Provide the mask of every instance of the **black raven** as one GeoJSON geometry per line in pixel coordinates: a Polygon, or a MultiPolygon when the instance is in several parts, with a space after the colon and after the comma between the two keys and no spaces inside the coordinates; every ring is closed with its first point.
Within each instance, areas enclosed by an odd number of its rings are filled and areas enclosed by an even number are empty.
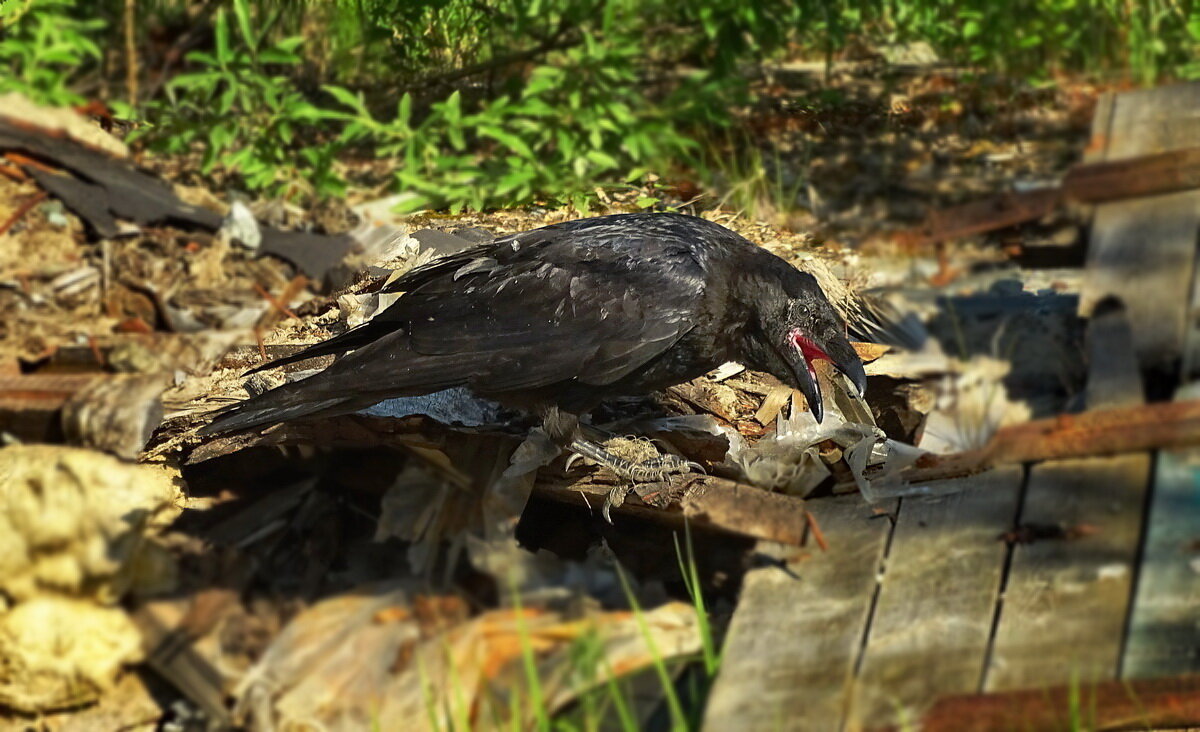
{"type": "Polygon", "coordinates": [[[402,294],[391,306],[363,325],[254,371],[326,354],[345,354],[320,373],[226,408],[201,433],[225,432],[308,416],[348,413],[392,397],[421,395],[461,385],[505,405],[536,413],[554,441],[633,480],[648,480],[686,468],[687,463],[668,456],[635,466],[609,453],[581,433],[578,417],[608,397],[641,394],[691,380],[730,360],[771,373],[803,393],[816,419],[822,419],[822,400],[811,362],[828,358],[862,392],[866,386],[864,368],[846,336],[846,327],[813,277],[722,226],[700,218],[674,214],[637,213],[576,220],[503,237],[415,268],[387,288],[402,294]]]}

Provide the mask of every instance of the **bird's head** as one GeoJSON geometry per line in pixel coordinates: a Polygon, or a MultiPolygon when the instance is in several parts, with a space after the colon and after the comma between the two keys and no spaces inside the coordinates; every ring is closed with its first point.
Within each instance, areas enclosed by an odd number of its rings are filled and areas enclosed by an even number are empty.
{"type": "Polygon", "coordinates": [[[802,392],[815,419],[820,422],[823,417],[822,399],[813,363],[820,359],[828,360],[849,379],[861,395],[865,392],[866,378],[864,366],[847,337],[845,323],[829,302],[813,275],[796,270],[789,265],[779,278],[765,285],[763,293],[757,299],[758,320],[754,341],[749,347],[753,366],[772,373],[784,382],[802,392]]]}

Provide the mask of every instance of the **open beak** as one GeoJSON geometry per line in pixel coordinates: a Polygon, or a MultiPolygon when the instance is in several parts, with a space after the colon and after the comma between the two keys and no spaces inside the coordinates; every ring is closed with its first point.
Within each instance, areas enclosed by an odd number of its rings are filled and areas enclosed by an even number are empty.
{"type": "Polygon", "coordinates": [[[824,348],[802,332],[792,330],[790,337],[793,343],[799,349],[803,362],[804,369],[794,369],[797,382],[808,403],[811,412],[819,424],[823,419],[823,404],[816,372],[813,363],[819,359],[829,360],[853,384],[860,397],[865,394],[866,384],[866,374],[863,364],[848,340],[841,338],[832,341],[824,348]]]}

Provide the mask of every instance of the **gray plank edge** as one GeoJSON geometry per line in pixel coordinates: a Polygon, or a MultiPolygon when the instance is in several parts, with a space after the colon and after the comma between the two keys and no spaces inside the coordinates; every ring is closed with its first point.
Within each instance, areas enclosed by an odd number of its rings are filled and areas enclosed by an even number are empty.
{"type": "MultiPolygon", "coordinates": [[[[1155,478],[1146,526],[1146,533],[1120,675],[1127,679],[1152,678],[1200,672],[1200,450],[1160,451],[1156,458],[1155,478]]],[[[1195,398],[1200,395],[1200,385],[1194,384],[1179,394],[1177,398],[1195,398]]]]}

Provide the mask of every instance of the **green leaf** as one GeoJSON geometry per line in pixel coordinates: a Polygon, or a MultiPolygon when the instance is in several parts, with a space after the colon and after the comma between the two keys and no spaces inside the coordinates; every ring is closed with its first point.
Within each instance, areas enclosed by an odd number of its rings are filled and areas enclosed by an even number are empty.
{"type": "Polygon", "coordinates": [[[614,157],[600,150],[589,150],[586,155],[587,159],[598,166],[604,169],[612,169],[618,167],[618,162],[614,157]]]}
{"type": "Polygon", "coordinates": [[[439,105],[436,105],[448,124],[455,125],[461,121],[461,97],[460,93],[457,89],[443,102],[439,105]]]}
{"type": "Polygon", "coordinates": [[[322,85],[322,89],[331,96],[338,102],[365,117],[371,117],[366,108],[362,93],[354,93],[340,86],[332,85],[322,85]]]}
{"type": "Polygon", "coordinates": [[[228,26],[226,20],[225,9],[222,7],[217,10],[216,16],[214,22],[214,29],[216,48],[216,64],[224,66],[232,60],[232,54],[230,48],[228,26]]]}
{"type": "Polygon", "coordinates": [[[193,51],[188,53],[185,57],[189,62],[202,65],[215,67],[221,65],[216,57],[208,53],[200,51],[193,51]]]}
{"type": "Polygon", "coordinates": [[[304,44],[305,40],[303,36],[292,36],[282,39],[276,43],[274,47],[284,53],[295,54],[300,47],[304,44]]]}
{"type": "Polygon", "coordinates": [[[397,106],[397,112],[395,122],[406,127],[409,125],[411,119],[412,101],[411,94],[406,92],[401,98],[397,106]]]}
{"type": "Polygon", "coordinates": [[[524,158],[530,159],[534,157],[534,153],[527,143],[518,136],[508,132],[498,127],[488,126],[478,128],[479,133],[484,136],[496,140],[505,146],[510,150],[524,158]]]}
{"type": "Polygon", "coordinates": [[[231,85],[225,89],[223,93],[219,95],[216,107],[219,114],[226,114],[232,111],[236,90],[231,85]]]}
{"type": "Polygon", "coordinates": [[[234,11],[243,41],[249,48],[253,50],[257,48],[259,42],[252,30],[251,25],[250,12],[247,0],[234,0],[233,5],[234,11]]]}
{"type": "Polygon", "coordinates": [[[300,57],[294,54],[277,47],[263,50],[258,57],[259,62],[265,64],[288,65],[298,65],[301,61],[300,57]]]}

